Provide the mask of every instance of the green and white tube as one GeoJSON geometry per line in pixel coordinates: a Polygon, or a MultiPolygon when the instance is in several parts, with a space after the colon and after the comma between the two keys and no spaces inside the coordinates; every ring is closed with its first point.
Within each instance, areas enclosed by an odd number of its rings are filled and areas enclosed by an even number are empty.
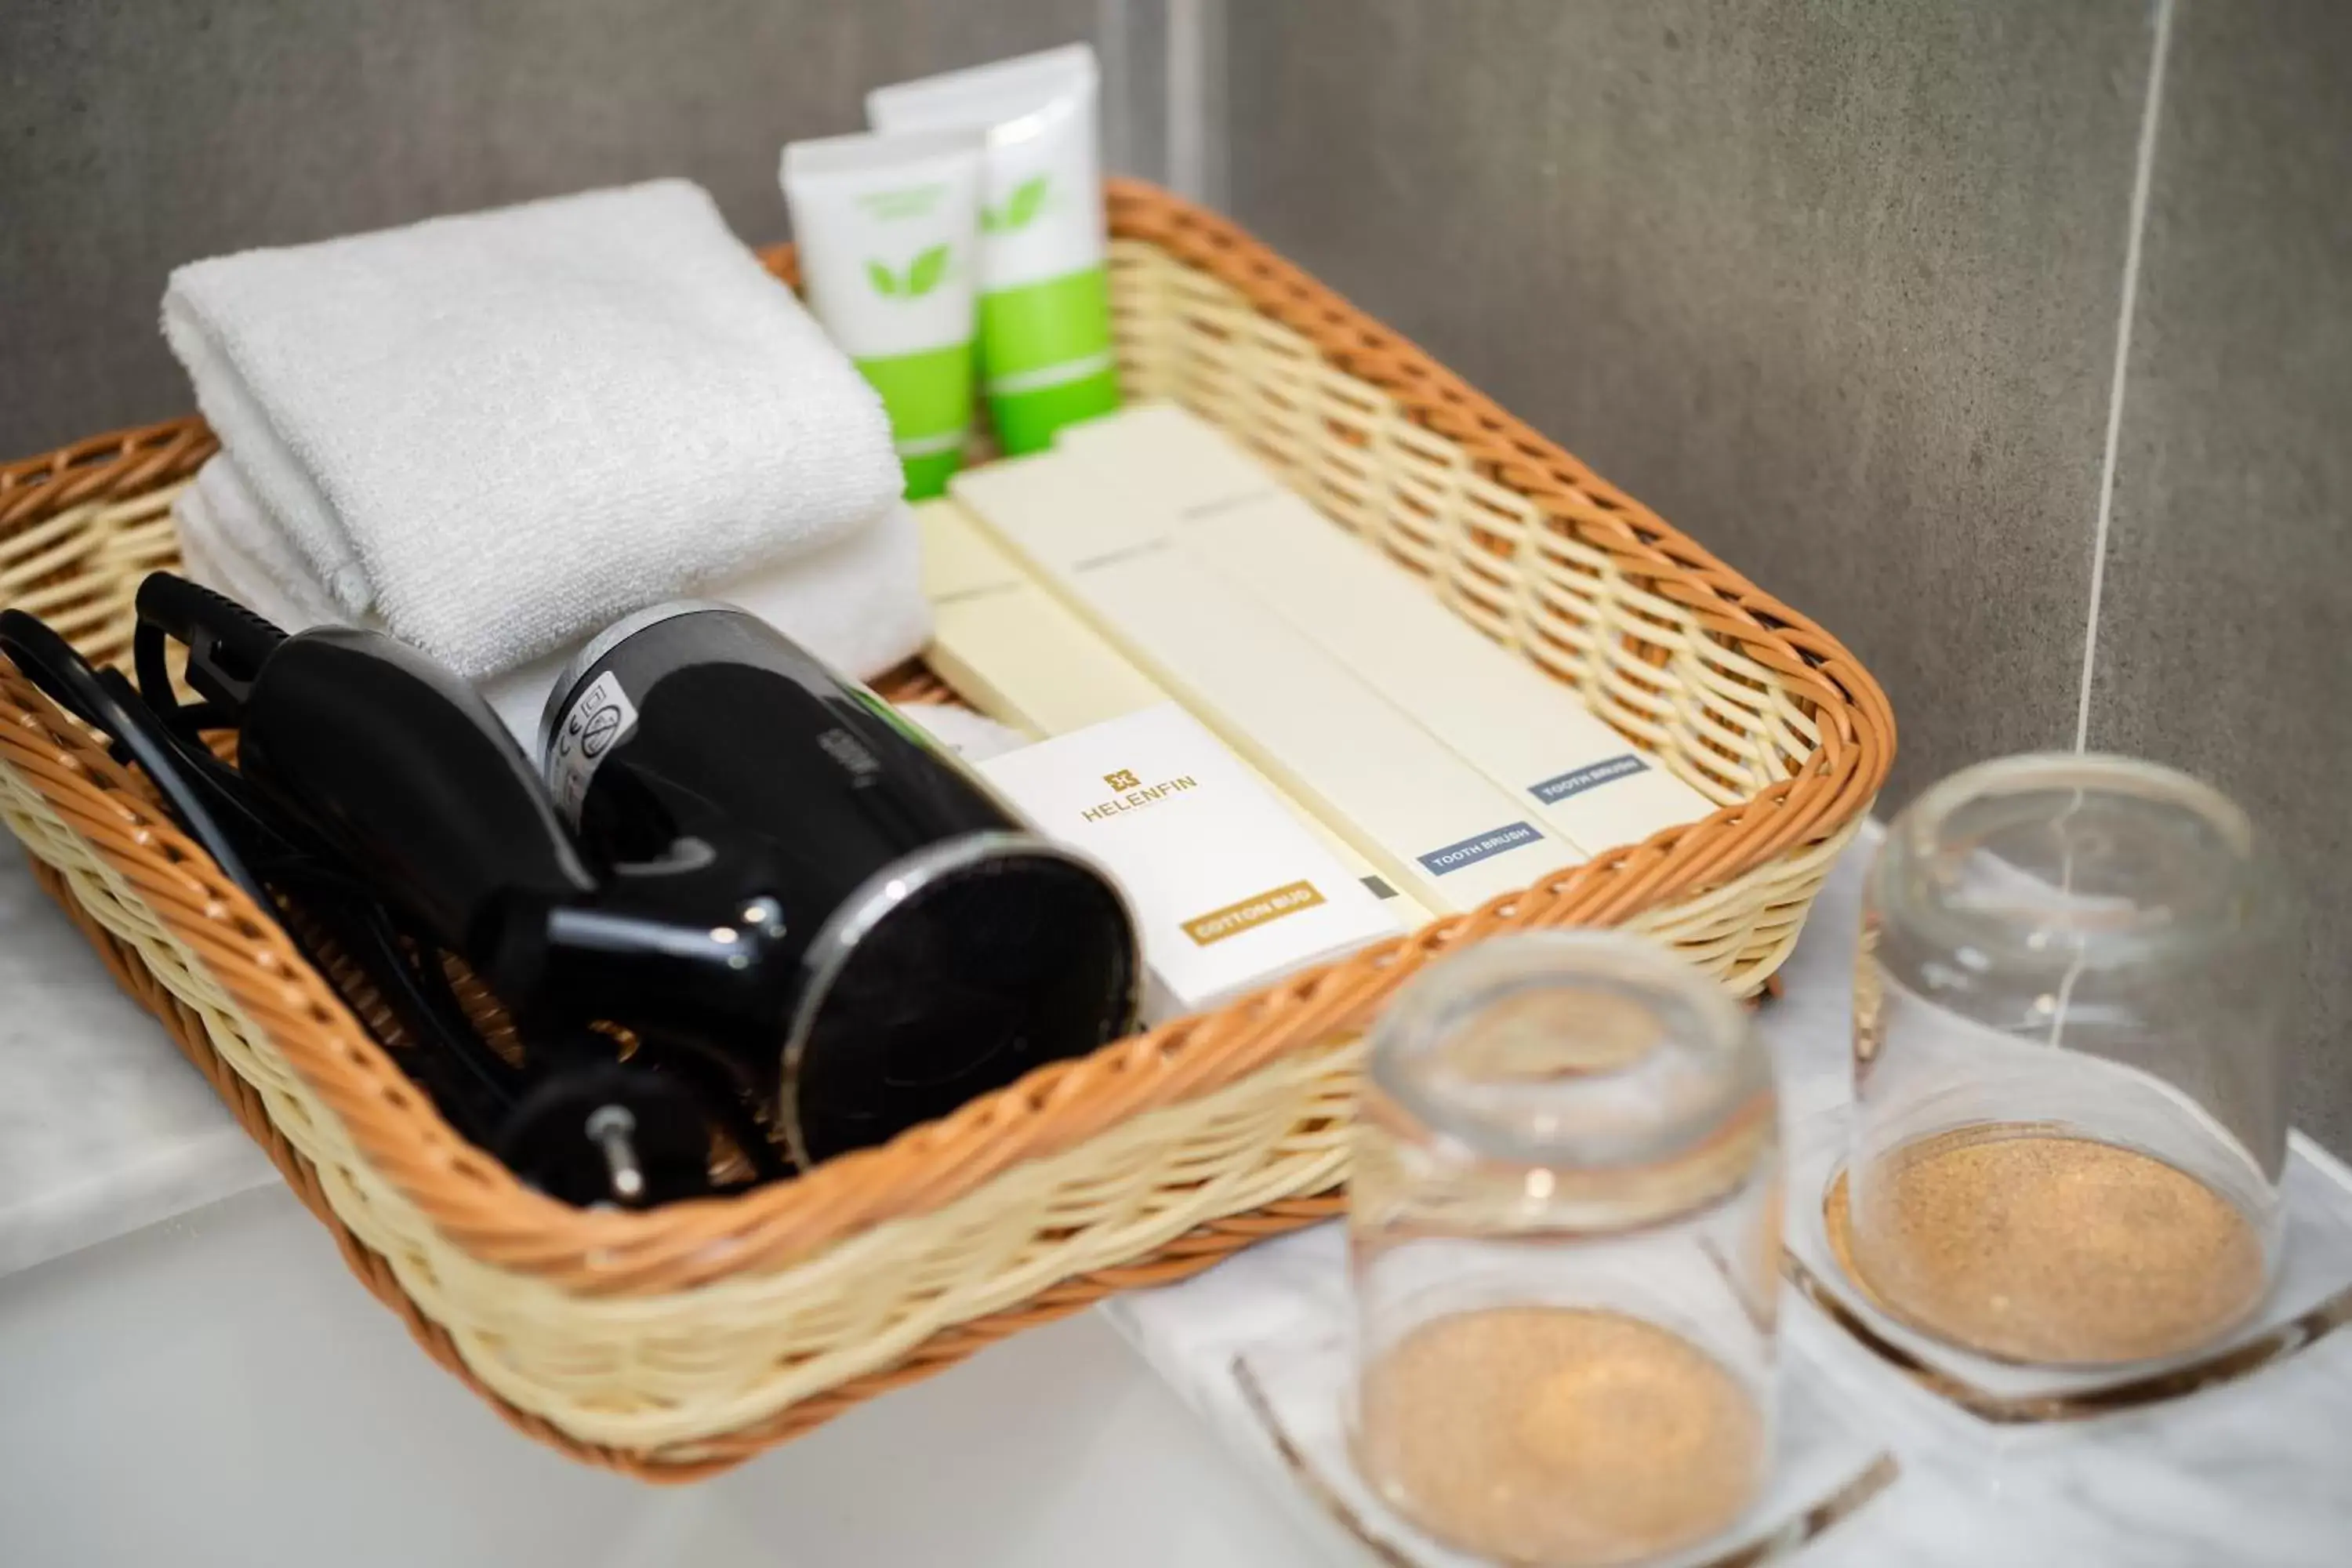
{"type": "Polygon", "coordinates": [[[1108,302],[1106,236],[1097,133],[1097,69],[1090,47],[1076,45],[880,89],[866,97],[869,121],[885,133],[966,129],[985,132],[987,143],[980,263],[980,362],[992,421],[1003,449],[1013,455],[1045,448],[1061,426],[1109,412],[1119,404],[1108,302]]]}
{"type": "Polygon", "coordinates": [[[984,138],[974,131],[898,135],[858,134],[789,144],[782,153],[781,180],[801,261],[805,297],[816,319],[883,397],[910,500],[939,496],[960,464],[972,421],[978,245],[984,138]]]}

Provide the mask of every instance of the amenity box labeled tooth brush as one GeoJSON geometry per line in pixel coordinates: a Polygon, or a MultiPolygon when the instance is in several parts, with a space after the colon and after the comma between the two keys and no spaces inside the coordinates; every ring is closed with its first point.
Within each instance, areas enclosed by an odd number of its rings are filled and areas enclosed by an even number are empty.
{"type": "Polygon", "coordinates": [[[1711,815],[1714,804],[1587,710],[1575,693],[1444,607],[1430,584],[1322,517],[1218,428],[1171,404],[1133,407],[1066,434],[1061,447],[1138,526],[1176,544],[1330,655],[1587,857],[1711,815]]]}

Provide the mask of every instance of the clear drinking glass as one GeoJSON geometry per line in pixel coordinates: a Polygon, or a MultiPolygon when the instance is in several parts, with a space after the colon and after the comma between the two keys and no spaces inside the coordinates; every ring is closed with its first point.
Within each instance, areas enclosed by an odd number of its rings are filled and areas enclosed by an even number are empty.
{"type": "Polygon", "coordinates": [[[1358,1467],[1392,1508],[1448,1544],[1500,1561],[1567,1564],[1626,1563],[1707,1539],[1735,1522],[1766,1479],[1772,1448],[1781,1194],[1779,1110],[1769,1063],[1738,1004],[1668,950],[1628,934],[1575,931],[1500,937],[1443,961],[1405,986],[1373,1031],[1350,1189],[1351,1276],[1356,1310],[1352,1435],[1358,1467]]]}
{"type": "Polygon", "coordinates": [[[1893,823],[1866,882],[1853,1037],[1856,1113],[1843,1218],[1849,1269],[1885,1310],[1936,1338],[2005,1362],[2084,1366],[2167,1360],[2201,1348],[2256,1311],[2276,1274],[2285,1142],[2281,1007],[2291,980],[2291,900],[2244,813],[2207,784],[2152,763],[2117,757],[2053,754],[2011,758],[1967,769],[1927,791],[1893,823]]]}

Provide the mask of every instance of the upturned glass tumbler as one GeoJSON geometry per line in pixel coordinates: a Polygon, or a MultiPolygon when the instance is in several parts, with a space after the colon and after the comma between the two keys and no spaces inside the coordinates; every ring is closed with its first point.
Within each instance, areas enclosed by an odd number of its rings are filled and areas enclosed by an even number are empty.
{"type": "Polygon", "coordinates": [[[1496,938],[1442,962],[1406,985],[1376,1027],[1356,1141],[1349,1214],[1356,1346],[1352,1435],[1359,1468],[1398,1512],[1452,1545],[1497,1561],[1570,1564],[1633,1563],[1712,1538],[1741,1516],[1766,1479],[1772,1446],[1781,1186],[1779,1111],[1772,1072],[1739,1005],[1666,948],[1619,932],[1550,932],[1496,938]]]}
{"type": "Polygon", "coordinates": [[[2000,1361],[2056,1366],[2158,1362],[2200,1350],[2257,1310],[2276,1273],[2286,1139],[2282,1018],[2293,977],[2294,924],[2281,871],[2241,809],[2210,787],[2167,768],[2120,757],[2059,754],[2014,757],[1967,769],[1927,790],[1892,824],[1867,879],[1853,1027],[1854,1123],[1842,1215],[1833,1192],[1831,1215],[1857,1281],[1890,1313],[1934,1337],[2000,1361]]]}

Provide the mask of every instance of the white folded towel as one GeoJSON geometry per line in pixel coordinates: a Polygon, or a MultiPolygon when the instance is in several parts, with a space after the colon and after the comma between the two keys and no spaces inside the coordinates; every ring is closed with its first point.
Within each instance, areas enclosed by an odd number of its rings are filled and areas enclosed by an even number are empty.
{"type": "Polygon", "coordinates": [[[311,575],[312,567],[260,505],[232,458],[225,451],[208,459],[173,503],[173,516],[184,558],[197,580],[239,599],[290,631],[320,624],[360,623],[382,627],[382,620],[367,611],[347,612],[331,591],[311,575]]]}
{"type": "MultiPolygon", "coordinates": [[[[694,590],[694,595],[733,603],[762,617],[836,669],[861,679],[871,679],[916,655],[930,638],[931,608],[920,589],[920,531],[911,510],[901,501],[875,521],[798,557],[694,590]]],[[[375,616],[345,616],[272,530],[225,453],[208,461],[173,505],[184,567],[189,578],[223,593],[290,632],[327,623],[362,624],[388,630],[375,616]]],[[[533,747],[544,699],[574,645],[642,604],[630,602],[565,645],[523,665],[475,683],[527,751],[533,747]]]]}
{"type": "Polygon", "coordinates": [[[701,188],[676,179],[421,223],[405,228],[199,261],[173,272],[163,305],[164,333],[193,378],[199,405],[260,503],[343,616],[377,615],[388,629],[469,678],[482,679],[561,647],[634,606],[732,578],[841,538],[892,504],[902,482],[879,398],[796,301],[736,239],[701,188]]]}

